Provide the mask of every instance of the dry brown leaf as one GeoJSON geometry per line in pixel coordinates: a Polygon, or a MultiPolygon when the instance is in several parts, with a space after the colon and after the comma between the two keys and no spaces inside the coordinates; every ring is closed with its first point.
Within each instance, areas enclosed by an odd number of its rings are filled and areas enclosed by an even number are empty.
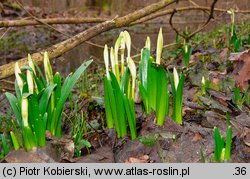
{"type": "Polygon", "coordinates": [[[213,78],[211,81],[211,83],[216,84],[214,85],[219,85],[220,79],[218,78],[213,78]]]}
{"type": "Polygon", "coordinates": [[[204,138],[198,133],[195,133],[194,138],[193,136],[192,142],[196,142],[204,138]]]}
{"type": "Polygon", "coordinates": [[[149,156],[148,155],[144,155],[137,158],[135,157],[129,157],[126,161],[125,159],[125,163],[148,163],[149,161],[149,156]]]}
{"type": "Polygon", "coordinates": [[[239,85],[241,89],[246,89],[248,86],[248,82],[250,79],[250,49],[249,51],[244,53],[240,55],[238,63],[235,68],[233,74],[234,74],[233,77],[238,85],[239,85]]]}
{"type": "Polygon", "coordinates": [[[226,61],[227,61],[228,53],[228,48],[224,48],[224,50],[223,48],[219,55],[221,60],[226,61]]]}

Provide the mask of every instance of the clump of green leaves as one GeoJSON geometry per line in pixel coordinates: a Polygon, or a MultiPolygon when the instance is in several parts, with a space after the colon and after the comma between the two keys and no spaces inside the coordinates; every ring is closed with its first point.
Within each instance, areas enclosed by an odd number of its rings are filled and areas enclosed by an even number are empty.
{"type": "Polygon", "coordinates": [[[214,161],[219,162],[225,162],[230,160],[231,156],[231,151],[232,133],[232,128],[230,124],[228,127],[226,139],[226,142],[224,141],[224,137],[220,135],[220,133],[217,127],[214,127],[214,139],[215,143],[214,152],[214,161]]]}
{"type": "Polygon", "coordinates": [[[175,67],[172,74],[168,74],[170,75],[171,86],[173,95],[173,120],[178,124],[182,124],[182,110],[183,96],[184,82],[185,78],[183,74],[181,72],[179,75],[175,67]]]}
{"type": "Polygon", "coordinates": [[[201,89],[202,95],[205,95],[206,94],[206,90],[209,88],[210,82],[209,80],[205,80],[205,78],[203,75],[201,82],[201,89]]]}
{"type": "Polygon", "coordinates": [[[233,93],[233,99],[234,105],[235,103],[237,107],[241,110],[243,105],[245,101],[245,96],[248,96],[248,94],[246,95],[242,95],[240,91],[240,89],[238,86],[234,88],[233,93]]]}
{"type": "Polygon", "coordinates": [[[230,45],[234,46],[233,47],[233,51],[235,52],[239,52],[240,47],[242,46],[242,42],[241,38],[238,37],[236,31],[235,18],[235,14],[234,9],[231,9],[227,12],[229,13],[231,17],[231,21],[230,36],[230,45]]]}
{"type": "Polygon", "coordinates": [[[150,55],[150,40],[148,36],[146,43],[144,50],[143,48],[141,54],[141,59],[139,69],[140,70],[139,75],[139,87],[140,93],[142,97],[143,102],[146,113],[148,114],[153,111],[157,112],[156,113],[156,123],[160,126],[162,126],[165,120],[166,115],[168,115],[169,109],[169,100],[168,83],[168,79],[167,74],[164,68],[160,63],[162,50],[163,42],[162,30],[160,29],[157,42],[157,46],[156,63],[150,55]]]}
{"type": "Polygon", "coordinates": [[[115,127],[117,134],[117,138],[124,137],[127,133],[127,124],[129,125],[131,137],[133,139],[135,139],[137,135],[136,132],[136,121],[135,110],[134,97],[135,93],[136,71],[136,67],[133,60],[130,56],[131,46],[131,39],[129,33],[125,31],[121,32],[115,44],[115,48],[111,47],[110,52],[110,59],[107,45],[105,46],[104,53],[104,58],[106,70],[106,74],[104,78],[104,98],[107,126],[109,128],[115,127]],[[124,52],[126,47],[127,49],[126,66],[125,63],[125,57],[124,52]],[[121,69],[119,69],[119,50],[120,52],[121,69]],[[111,71],[109,68],[109,60],[111,63],[111,71]]]}
{"type": "Polygon", "coordinates": [[[86,147],[87,151],[88,149],[88,152],[91,146],[90,142],[84,139],[83,136],[86,135],[87,131],[86,122],[86,116],[82,113],[80,114],[76,114],[74,120],[72,127],[71,135],[70,137],[74,142],[75,149],[75,153],[76,157],[80,157],[81,156],[81,152],[82,148],[86,147]]]}
{"type": "MultiPolygon", "coordinates": [[[[28,55],[29,66],[24,66],[23,69],[26,70],[26,75],[23,74],[20,69],[18,63],[16,63],[15,68],[15,72],[16,80],[15,85],[16,97],[12,94],[7,92],[6,96],[16,117],[17,123],[21,131],[24,147],[27,150],[31,150],[33,147],[40,146],[42,147],[46,145],[45,133],[47,129],[55,136],[59,138],[61,137],[61,117],[64,105],[69,95],[71,90],[84,70],[89,66],[92,61],[91,60],[84,63],[79,67],[73,75],[69,75],[61,86],[61,75],[57,72],[54,76],[52,73],[52,69],[49,60],[47,52],[45,52],[44,57],[44,62],[45,78],[39,67],[35,64],[33,62],[30,55],[28,55]]],[[[17,143],[14,137],[11,137],[15,147],[15,144],[17,148],[17,143]]]]}

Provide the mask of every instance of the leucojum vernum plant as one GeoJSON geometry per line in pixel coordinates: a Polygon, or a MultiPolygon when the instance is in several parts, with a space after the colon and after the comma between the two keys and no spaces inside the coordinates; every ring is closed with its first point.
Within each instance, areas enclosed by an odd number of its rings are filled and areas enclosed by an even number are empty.
{"type": "Polygon", "coordinates": [[[165,120],[165,118],[169,112],[169,97],[170,95],[168,89],[168,77],[170,77],[171,84],[173,97],[173,111],[172,116],[174,121],[179,124],[182,124],[182,103],[183,99],[184,77],[183,73],[178,74],[178,73],[175,67],[172,73],[166,73],[165,69],[160,63],[162,51],[163,44],[163,40],[162,29],[160,29],[157,41],[156,58],[156,62],[150,55],[150,40],[148,36],[145,47],[142,51],[141,60],[139,68],[140,69],[139,78],[139,89],[143,102],[146,113],[148,114],[153,111],[157,112],[156,113],[156,123],[160,126],[162,126],[165,120]]]}
{"type": "Polygon", "coordinates": [[[132,140],[136,138],[136,121],[135,110],[134,97],[135,93],[136,71],[136,67],[133,60],[130,56],[131,46],[131,39],[129,33],[125,31],[121,32],[115,44],[115,48],[111,47],[109,52],[108,47],[109,46],[105,45],[104,54],[104,58],[106,70],[106,74],[104,78],[104,96],[105,108],[107,123],[107,127],[111,128],[115,127],[117,134],[117,138],[124,137],[127,133],[127,123],[129,126],[132,140]],[[127,50],[127,56],[125,60],[125,47],[127,50]],[[111,64],[111,71],[110,68],[109,61],[111,64]],[[120,61],[121,65],[119,68],[119,62],[120,61]]]}
{"type": "Polygon", "coordinates": [[[226,12],[228,12],[229,15],[230,13],[231,19],[230,35],[230,45],[234,46],[233,47],[233,51],[235,52],[239,52],[240,47],[242,46],[242,42],[241,38],[238,37],[236,32],[235,17],[235,13],[233,8],[232,8],[226,12]]]}
{"type": "Polygon", "coordinates": [[[186,42],[186,41],[185,39],[183,44],[182,51],[182,55],[184,64],[187,68],[189,65],[189,64],[192,52],[192,48],[190,44],[186,42]]]}
{"type": "Polygon", "coordinates": [[[11,135],[12,140],[14,147],[19,145],[17,143],[23,143],[24,149],[29,150],[33,148],[33,147],[40,146],[42,147],[46,145],[45,133],[47,129],[51,134],[59,138],[61,137],[61,121],[63,108],[71,90],[81,75],[90,64],[91,64],[92,60],[87,61],[80,66],[75,72],[74,74],[70,74],[65,80],[63,84],[62,83],[61,75],[58,72],[53,75],[47,51],[46,53],[45,51],[43,60],[44,64],[45,77],[38,66],[32,60],[30,55],[28,55],[28,65],[21,68],[26,71],[26,75],[21,72],[18,63],[15,64],[15,78],[16,76],[15,86],[16,96],[7,92],[6,96],[10,104],[15,116],[22,135],[23,142],[16,139],[15,135],[11,135]]]}
{"type": "Polygon", "coordinates": [[[156,123],[160,126],[162,126],[165,120],[166,115],[168,115],[169,107],[169,99],[168,84],[168,80],[166,72],[163,66],[160,64],[163,44],[163,40],[162,29],[160,29],[157,41],[156,60],[152,59],[154,58],[150,56],[150,46],[151,46],[149,37],[147,37],[146,44],[144,49],[142,49],[141,56],[141,60],[139,66],[139,89],[143,102],[146,113],[148,114],[153,111],[157,112],[156,113],[156,123]]]}
{"type": "Polygon", "coordinates": [[[229,118],[228,120],[228,126],[226,138],[226,141],[224,141],[224,138],[220,133],[217,127],[214,127],[214,139],[215,143],[214,152],[214,161],[217,162],[226,162],[230,160],[231,156],[231,152],[232,134],[232,129],[231,124],[229,118]]]}
{"type": "MultiPolygon", "coordinates": [[[[136,66],[130,55],[131,47],[131,40],[129,32],[125,31],[121,32],[115,44],[115,48],[111,47],[110,50],[105,45],[104,53],[104,57],[106,72],[104,79],[104,99],[107,123],[107,127],[111,128],[115,127],[118,138],[123,137],[127,134],[127,123],[129,127],[132,140],[136,137],[136,128],[135,105],[134,101],[136,78],[136,66]],[[126,57],[125,59],[125,49],[127,49],[126,57]]],[[[163,45],[163,40],[162,29],[160,29],[157,40],[156,61],[150,54],[150,50],[151,42],[149,37],[147,37],[145,47],[141,51],[141,60],[139,66],[139,82],[138,84],[144,107],[146,114],[148,114],[155,111],[156,115],[156,121],[157,125],[162,126],[169,111],[169,102],[168,79],[170,75],[171,84],[173,83],[172,89],[173,95],[173,120],[179,124],[182,124],[182,97],[184,82],[184,76],[181,72],[180,75],[174,67],[174,75],[168,74],[164,68],[160,63],[163,45]]]]}

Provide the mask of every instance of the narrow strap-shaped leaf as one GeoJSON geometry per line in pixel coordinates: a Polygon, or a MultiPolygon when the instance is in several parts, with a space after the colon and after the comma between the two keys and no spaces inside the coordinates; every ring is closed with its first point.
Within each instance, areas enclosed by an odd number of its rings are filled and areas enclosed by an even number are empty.
{"type": "Polygon", "coordinates": [[[27,151],[31,150],[32,148],[37,146],[36,139],[32,131],[29,126],[25,126],[23,132],[23,134],[24,146],[27,151]]]}
{"type": "Polygon", "coordinates": [[[135,113],[135,109],[132,107],[131,106],[129,100],[126,95],[123,95],[123,99],[126,112],[128,120],[129,128],[130,128],[130,132],[132,140],[136,139],[137,134],[135,133],[137,133],[136,130],[136,124],[135,113]]]}
{"type": "Polygon", "coordinates": [[[22,126],[23,125],[22,120],[20,108],[20,103],[14,95],[8,92],[5,93],[5,94],[8,100],[13,111],[19,126],[22,126]]]}
{"type": "Polygon", "coordinates": [[[145,48],[142,50],[141,65],[142,63],[141,68],[141,80],[142,84],[146,91],[147,91],[148,83],[147,85],[148,81],[148,67],[151,63],[150,62],[150,53],[149,49],[145,48]]]}
{"type": "Polygon", "coordinates": [[[142,98],[142,99],[146,113],[147,114],[149,114],[150,110],[149,112],[149,107],[148,96],[147,92],[143,86],[141,82],[139,82],[139,91],[142,98]]]}
{"type": "Polygon", "coordinates": [[[20,147],[19,143],[13,131],[10,131],[11,140],[15,150],[18,150],[20,147]]]}
{"type": "Polygon", "coordinates": [[[221,136],[217,127],[215,127],[214,130],[214,138],[215,142],[214,155],[214,160],[216,161],[220,161],[220,158],[224,144],[224,142],[221,136]]]}
{"type": "Polygon", "coordinates": [[[49,85],[44,91],[43,94],[40,99],[39,102],[39,108],[42,115],[44,115],[44,112],[45,114],[49,101],[49,97],[50,99],[51,94],[56,86],[56,84],[51,84],[53,85],[49,85]]]}
{"type": "Polygon", "coordinates": [[[113,121],[116,128],[117,136],[119,139],[121,135],[120,127],[119,129],[119,123],[117,108],[116,100],[113,88],[111,84],[111,81],[109,80],[107,81],[108,93],[110,105],[110,108],[112,112],[113,121]]]}
{"type": "Polygon", "coordinates": [[[148,68],[149,68],[148,75],[148,89],[147,87],[148,95],[148,99],[150,108],[154,109],[155,111],[156,109],[156,102],[157,86],[157,70],[154,64],[151,63],[148,68]]]}
{"type": "Polygon", "coordinates": [[[115,76],[111,71],[110,74],[112,85],[114,91],[115,101],[116,99],[116,104],[117,114],[119,114],[118,126],[115,126],[120,128],[121,137],[124,137],[127,133],[127,125],[126,121],[125,110],[123,100],[123,94],[121,90],[117,80],[115,76]]]}
{"type": "Polygon", "coordinates": [[[39,93],[41,93],[42,90],[44,90],[45,86],[43,82],[41,77],[37,77],[35,76],[34,78],[37,86],[38,92],[39,93]]]}
{"type": "Polygon", "coordinates": [[[4,155],[6,155],[10,152],[9,151],[6,138],[5,135],[6,134],[1,134],[1,138],[3,151],[4,155]]]}
{"type": "Polygon", "coordinates": [[[16,80],[15,81],[15,88],[16,96],[17,100],[21,100],[21,92],[19,88],[16,80]]]}
{"type": "Polygon", "coordinates": [[[55,95],[55,99],[54,104],[56,105],[58,100],[60,99],[61,93],[61,78],[60,73],[57,72],[54,76],[53,79],[54,84],[56,84],[54,95],[55,95]]]}
{"type": "Polygon", "coordinates": [[[185,77],[184,79],[183,73],[182,75],[181,73],[179,83],[177,88],[175,96],[174,95],[175,101],[174,99],[176,110],[175,119],[177,124],[182,124],[182,107],[183,97],[184,81],[185,77]]]}
{"type": "Polygon", "coordinates": [[[43,147],[46,145],[45,134],[45,130],[44,121],[41,119],[36,118],[34,121],[36,122],[35,127],[34,125],[34,130],[36,137],[38,146],[43,147]]]}
{"type": "Polygon", "coordinates": [[[160,126],[162,126],[165,120],[166,112],[167,114],[169,103],[168,105],[169,99],[169,94],[167,86],[168,84],[168,78],[167,80],[166,72],[162,66],[160,66],[158,67],[157,76],[157,97],[156,110],[157,124],[160,126]]]}
{"type": "Polygon", "coordinates": [[[44,76],[40,68],[36,63],[37,62],[33,62],[36,68],[36,69],[38,72],[40,76],[41,81],[43,84],[43,86],[46,86],[46,81],[44,76]]]}
{"type": "MultiPolygon", "coordinates": [[[[113,128],[114,126],[113,121],[112,112],[111,108],[113,107],[111,104],[110,98],[112,98],[109,95],[109,85],[108,87],[109,83],[108,85],[109,82],[107,78],[107,76],[105,76],[104,79],[104,98],[105,110],[107,125],[108,128],[113,128]]],[[[115,108],[115,104],[113,104],[114,106],[115,108]]]]}
{"type": "Polygon", "coordinates": [[[53,125],[52,129],[54,127],[54,132],[57,125],[58,126],[59,126],[58,121],[64,106],[64,104],[66,101],[73,87],[81,75],[92,62],[92,60],[88,60],[90,61],[87,61],[80,66],[70,78],[68,78],[67,83],[66,81],[62,87],[61,96],[56,106],[57,111],[56,112],[55,117],[56,118],[52,119],[57,121],[54,121],[54,126],[53,125]]]}
{"type": "Polygon", "coordinates": [[[231,156],[231,149],[232,135],[232,127],[230,126],[228,126],[227,135],[226,141],[225,154],[225,159],[226,161],[230,160],[231,156]]]}
{"type": "Polygon", "coordinates": [[[121,79],[121,82],[120,87],[123,93],[128,94],[128,89],[130,77],[130,72],[129,68],[126,68],[125,72],[121,79]]]}

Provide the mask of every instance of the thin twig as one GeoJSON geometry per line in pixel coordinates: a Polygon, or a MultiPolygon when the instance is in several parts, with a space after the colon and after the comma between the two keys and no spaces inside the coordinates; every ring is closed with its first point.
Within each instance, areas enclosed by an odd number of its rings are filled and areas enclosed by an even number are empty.
{"type": "Polygon", "coordinates": [[[179,33],[179,32],[174,26],[172,20],[173,22],[173,18],[175,14],[177,11],[178,10],[174,9],[170,17],[169,22],[170,26],[176,33],[177,34],[182,37],[187,41],[193,37],[193,36],[201,31],[206,27],[207,27],[207,26],[214,17],[214,12],[215,4],[216,4],[218,0],[214,0],[212,4],[210,9],[210,13],[208,18],[206,22],[199,28],[190,34],[188,35],[179,33]]]}
{"type": "MultiPolygon", "coordinates": [[[[15,0],[20,7],[27,13],[35,20],[41,24],[42,24],[59,33],[64,35],[65,36],[69,38],[72,38],[73,36],[61,31],[57,29],[51,25],[47,23],[46,22],[41,20],[35,16],[27,10],[25,8],[22,3],[21,3],[17,0],[15,0]]],[[[104,48],[104,46],[97,44],[94,43],[89,41],[85,41],[86,44],[87,42],[87,44],[95,46],[100,48],[104,48]]]]}
{"type": "Polygon", "coordinates": [[[14,82],[9,80],[3,79],[1,80],[0,81],[1,82],[13,85],[16,84],[14,82]]]}
{"type": "MultiPolygon", "coordinates": [[[[130,25],[134,25],[143,23],[156,18],[163,16],[168,15],[173,13],[174,9],[167,9],[167,10],[160,11],[146,16],[130,24],[130,25]]],[[[188,7],[184,7],[176,8],[175,10],[178,12],[188,11],[193,10],[195,10],[208,11],[209,13],[210,7],[206,7],[202,6],[198,7],[194,6],[186,6],[188,7]]],[[[250,12],[249,10],[238,10],[234,12],[236,13],[247,14],[249,14],[250,12]]],[[[227,9],[214,8],[214,11],[219,12],[227,12],[227,9]]]]}
{"type": "Polygon", "coordinates": [[[7,30],[1,35],[0,40],[6,35],[11,28],[10,26],[8,29],[7,27],[7,30]]]}

